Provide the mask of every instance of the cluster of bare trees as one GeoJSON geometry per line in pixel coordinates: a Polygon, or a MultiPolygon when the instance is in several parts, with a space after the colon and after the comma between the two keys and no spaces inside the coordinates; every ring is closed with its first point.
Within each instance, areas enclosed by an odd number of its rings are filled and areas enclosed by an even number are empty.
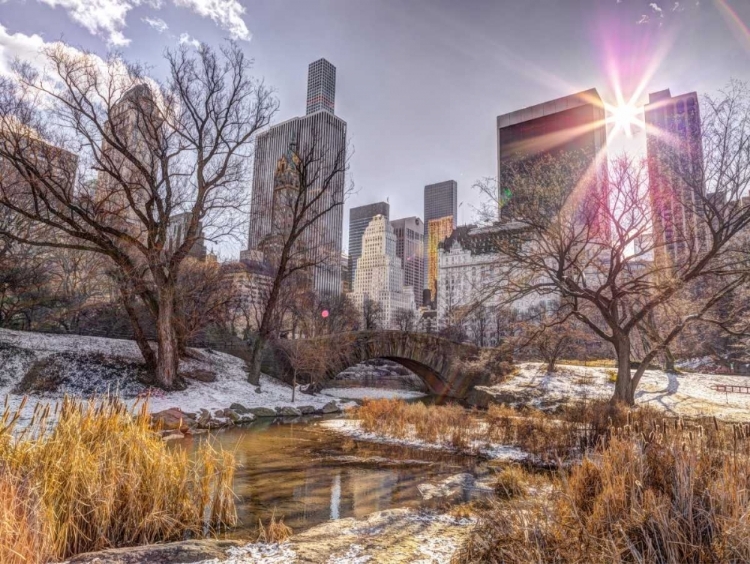
{"type": "MultiPolygon", "coordinates": [[[[682,148],[676,144],[657,165],[668,168],[678,190],[674,190],[672,216],[688,218],[683,222],[675,220],[670,240],[655,227],[649,189],[649,162],[626,156],[618,157],[604,170],[592,166],[588,155],[562,154],[509,165],[503,180],[516,191],[534,195],[514,203],[515,220],[520,223],[517,236],[500,244],[499,264],[504,272],[497,290],[511,301],[532,295],[559,300],[563,317],[544,322],[551,328],[572,317],[613,348],[618,368],[614,399],[633,404],[639,380],[652,360],[669,350],[686,328],[700,323],[731,330],[737,337],[747,333],[747,307],[733,308],[730,304],[744,301],[750,278],[750,251],[744,238],[750,224],[750,96],[745,85],[735,82],[718,98],[707,97],[702,106],[703,158],[686,162],[682,148]],[[635,348],[641,348],[641,363],[635,371],[630,368],[635,348]]],[[[498,204],[496,183],[482,182],[479,189],[498,204]]]]}
{"type": "Polygon", "coordinates": [[[44,72],[23,64],[15,64],[13,76],[0,80],[0,205],[13,219],[0,226],[0,235],[7,241],[39,248],[79,251],[103,256],[147,366],[154,372],[156,384],[168,389],[178,386],[179,354],[195,327],[191,298],[178,293],[179,278],[192,275],[182,271],[189,253],[201,234],[201,226],[209,241],[232,235],[242,218],[247,166],[253,135],[269,123],[277,104],[266,87],[250,76],[250,63],[237,46],[230,44],[218,52],[203,45],[196,51],[183,49],[165,54],[169,77],[162,83],[147,79],[143,69],[114,56],[106,60],[62,46],[48,48],[44,54],[47,62],[44,72]],[[170,233],[170,220],[182,213],[189,213],[177,245],[170,233]],[[155,329],[157,348],[151,349],[139,310],[146,311],[155,329]]]}

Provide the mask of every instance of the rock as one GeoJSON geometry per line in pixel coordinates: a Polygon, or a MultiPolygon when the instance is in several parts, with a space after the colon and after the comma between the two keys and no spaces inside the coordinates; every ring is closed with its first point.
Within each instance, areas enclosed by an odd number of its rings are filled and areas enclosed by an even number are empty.
{"type": "Polygon", "coordinates": [[[176,431],[170,431],[166,433],[168,434],[163,434],[162,436],[162,440],[166,442],[168,442],[172,440],[179,440],[184,438],[186,436],[181,433],[182,432],[176,431]]]}
{"type": "Polygon", "coordinates": [[[276,417],[277,415],[276,411],[272,409],[264,407],[253,408],[249,409],[250,413],[251,413],[257,417],[276,417]]]}
{"type": "Polygon", "coordinates": [[[241,424],[246,423],[250,423],[256,420],[256,416],[250,413],[246,414],[244,414],[239,416],[239,420],[236,422],[241,424]]]}
{"type": "Polygon", "coordinates": [[[475,478],[470,473],[461,473],[450,477],[436,484],[424,483],[417,486],[419,493],[425,501],[439,499],[443,501],[468,500],[475,482],[475,478]]]}
{"type": "Polygon", "coordinates": [[[207,370],[198,369],[189,371],[182,373],[183,377],[185,378],[208,383],[216,381],[217,377],[215,373],[207,370]]]}
{"type": "Polygon", "coordinates": [[[187,414],[183,412],[178,408],[170,408],[165,410],[151,414],[151,419],[154,426],[160,426],[161,429],[166,430],[173,430],[186,431],[190,426],[195,424],[195,421],[187,414]]]}
{"type": "Polygon", "coordinates": [[[200,408],[200,415],[197,420],[197,426],[200,428],[205,428],[205,426],[211,418],[211,414],[204,408],[200,408]]]}
{"type": "Polygon", "coordinates": [[[227,550],[245,544],[239,541],[223,540],[191,540],[158,545],[150,545],[138,547],[111,549],[96,552],[81,554],[70,558],[68,562],[72,564],[184,564],[216,559],[220,562],[227,560],[227,550]]]}
{"type": "Polygon", "coordinates": [[[219,418],[221,418],[226,417],[224,409],[219,409],[214,412],[214,417],[219,418]]]}
{"type": "Polygon", "coordinates": [[[304,406],[297,406],[297,408],[302,415],[308,415],[312,414],[316,412],[316,408],[314,406],[306,405],[304,406]]]}
{"type": "Polygon", "coordinates": [[[285,406],[283,407],[276,407],[276,411],[280,416],[289,417],[298,417],[303,414],[297,408],[289,406],[285,406]]]}
{"type": "Polygon", "coordinates": [[[337,413],[341,413],[341,410],[336,402],[332,400],[323,406],[320,411],[325,414],[337,413]]]}
{"type": "Polygon", "coordinates": [[[262,393],[261,392],[261,390],[260,386],[259,386],[255,388],[255,392],[258,394],[262,393]]]}
{"type": "Polygon", "coordinates": [[[234,411],[238,414],[243,415],[250,413],[250,410],[242,405],[242,404],[237,403],[233,403],[230,405],[230,409],[234,411]]]}
{"type": "Polygon", "coordinates": [[[224,410],[224,416],[228,419],[235,423],[239,422],[241,418],[239,414],[233,410],[229,408],[228,408],[224,410]]]}
{"type": "Polygon", "coordinates": [[[486,409],[489,405],[496,404],[516,404],[521,398],[517,392],[504,392],[495,388],[483,386],[477,386],[469,392],[464,401],[471,407],[486,409]]]}

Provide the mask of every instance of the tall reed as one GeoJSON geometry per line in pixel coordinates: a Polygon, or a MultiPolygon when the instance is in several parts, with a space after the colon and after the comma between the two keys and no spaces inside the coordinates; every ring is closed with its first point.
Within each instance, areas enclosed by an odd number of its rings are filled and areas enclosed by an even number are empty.
{"type": "Polygon", "coordinates": [[[21,429],[16,429],[18,413],[6,408],[0,420],[0,497],[3,507],[0,517],[0,562],[14,564],[62,559],[78,553],[106,548],[176,540],[210,533],[217,527],[235,524],[236,516],[231,486],[235,469],[234,457],[231,453],[216,451],[206,441],[190,456],[184,449],[168,448],[152,427],[147,404],[143,403],[131,409],[113,397],[87,401],[66,398],[56,407],[38,406],[30,423],[21,429]]]}

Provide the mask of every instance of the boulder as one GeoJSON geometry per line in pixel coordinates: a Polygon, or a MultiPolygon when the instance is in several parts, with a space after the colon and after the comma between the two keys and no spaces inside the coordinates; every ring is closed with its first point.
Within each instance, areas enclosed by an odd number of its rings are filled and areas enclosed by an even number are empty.
{"type": "Polygon", "coordinates": [[[170,408],[168,409],[151,414],[152,424],[155,426],[159,425],[161,429],[173,431],[174,430],[185,431],[191,426],[195,424],[195,421],[187,414],[183,412],[178,408],[170,408]]]}
{"type": "Polygon", "coordinates": [[[68,562],[72,564],[183,564],[212,560],[223,562],[228,558],[226,550],[245,544],[239,541],[221,540],[190,540],[174,543],[150,545],[138,547],[110,549],[101,551],[82,554],[72,557],[68,562]]]}
{"type": "Polygon", "coordinates": [[[276,417],[277,415],[276,411],[272,409],[264,407],[253,408],[249,409],[249,412],[257,417],[276,417]]]}
{"type": "Polygon", "coordinates": [[[243,415],[250,413],[250,410],[241,404],[237,403],[233,403],[230,405],[230,409],[234,411],[238,414],[243,415]]]}
{"type": "Polygon", "coordinates": [[[485,409],[493,404],[514,404],[522,399],[516,391],[504,392],[496,388],[481,386],[476,386],[466,395],[465,402],[471,407],[485,409]]]}
{"type": "Polygon", "coordinates": [[[325,414],[340,413],[341,409],[336,402],[332,400],[323,406],[320,411],[325,414]]]}
{"type": "Polygon", "coordinates": [[[256,416],[250,413],[239,415],[239,419],[236,423],[242,424],[245,423],[250,423],[256,420],[256,416]]]}
{"type": "Polygon", "coordinates": [[[297,408],[302,415],[308,415],[312,414],[316,412],[316,408],[314,406],[306,405],[304,406],[297,406],[297,408]]]}
{"type": "Polygon", "coordinates": [[[283,407],[276,407],[276,411],[278,415],[286,417],[298,417],[303,414],[297,408],[289,406],[285,406],[283,407]]]}
{"type": "Polygon", "coordinates": [[[195,370],[187,371],[182,374],[184,378],[198,381],[203,382],[211,383],[216,381],[217,377],[215,373],[207,370],[197,369],[195,370]]]}
{"type": "Polygon", "coordinates": [[[241,417],[238,413],[233,410],[229,408],[228,408],[224,410],[224,417],[225,417],[230,420],[234,423],[236,423],[240,422],[241,418],[241,417]]]}

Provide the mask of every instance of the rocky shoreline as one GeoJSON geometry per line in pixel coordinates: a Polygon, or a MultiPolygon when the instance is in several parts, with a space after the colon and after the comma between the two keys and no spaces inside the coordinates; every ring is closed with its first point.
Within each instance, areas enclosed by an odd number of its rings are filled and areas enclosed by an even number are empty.
{"type": "Polygon", "coordinates": [[[336,400],[332,400],[319,408],[311,405],[268,407],[256,407],[248,408],[237,402],[231,404],[228,408],[215,410],[213,414],[208,410],[202,407],[197,413],[184,411],[178,407],[174,407],[152,413],[151,417],[154,427],[158,429],[166,440],[179,439],[186,435],[202,434],[210,430],[220,429],[253,422],[260,418],[294,418],[315,415],[328,415],[341,413],[342,409],[336,400]]]}

